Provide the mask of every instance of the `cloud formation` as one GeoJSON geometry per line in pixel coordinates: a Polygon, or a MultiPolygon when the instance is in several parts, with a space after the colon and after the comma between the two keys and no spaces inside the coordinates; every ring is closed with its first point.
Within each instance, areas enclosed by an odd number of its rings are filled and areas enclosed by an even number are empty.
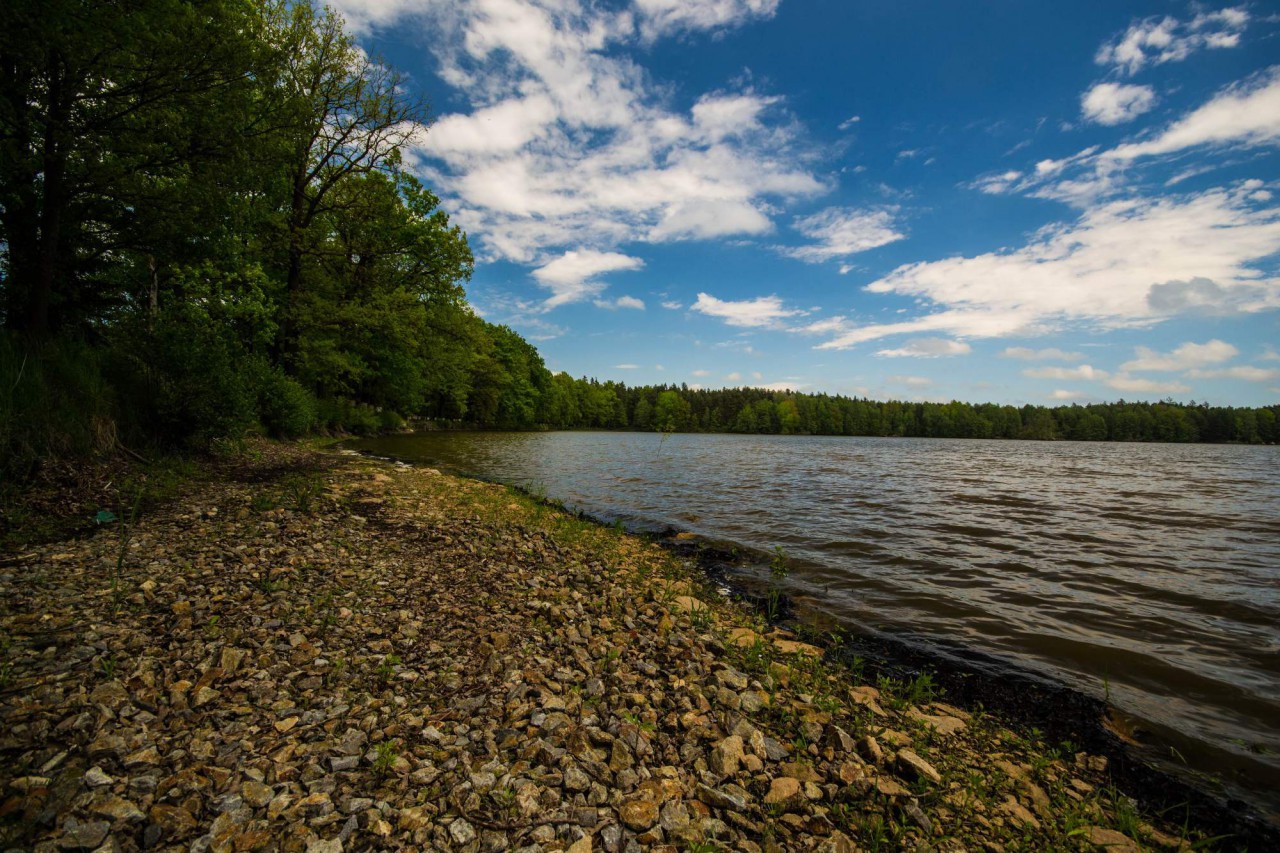
{"type": "Polygon", "coordinates": [[[781,250],[784,254],[809,263],[818,263],[832,259],[846,257],[903,239],[905,235],[898,230],[894,222],[894,208],[858,209],[831,207],[810,216],[798,218],[793,223],[796,230],[815,242],[811,245],[796,247],[786,247],[781,250]]]}
{"type": "Polygon", "coordinates": [[[1036,350],[1024,347],[1008,347],[1001,353],[1001,357],[1030,361],[1041,360],[1077,361],[1083,359],[1084,355],[1079,352],[1065,351],[1058,348],[1048,348],[1036,350]]]}
{"type": "Polygon", "coordinates": [[[1095,85],[1081,97],[1081,109],[1084,120],[1110,126],[1127,122],[1148,111],[1154,106],[1156,99],[1154,90],[1150,86],[1130,85],[1106,82],[1095,85]]]}
{"type": "Polygon", "coordinates": [[[1145,18],[1132,23],[1127,30],[1102,45],[1095,57],[1096,64],[1111,66],[1131,76],[1149,64],[1155,65],[1183,60],[1201,49],[1230,48],[1238,46],[1240,37],[1251,19],[1244,7],[1231,7],[1217,11],[1200,13],[1190,20],[1182,21],[1169,16],[1145,18]]]}
{"type": "MultiPolygon", "coordinates": [[[[761,235],[773,230],[770,212],[778,203],[826,192],[827,186],[808,169],[813,157],[781,99],[741,85],[731,90],[704,92],[688,109],[674,109],[663,86],[631,59],[628,51],[663,37],[722,30],[769,18],[776,12],[779,0],[637,0],[623,9],[577,0],[469,0],[395,0],[386,4],[363,0],[337,0],[338,9],[361,28],[385,26],[402,17],[414,16],[434,30],[431,42],[441,78],[470,98],[471,109],[440,116],[416,147],[411,166],[444,191],[455,220],[467,230],[481,260],[503,260],[543,267],[565,252],[613,253],[624,244],[761,235]]],[[[597,294],[603,287],[555,292],[548,307],[597,294]]]]}
{"type": "Polygon", "coordinates": [[[1216,283],[1225,304],[1243,314],[1280,306],[1280,278],[1268,277],[1257,265],[1280,249],[1280,210],[1258,208],[1246,198],[1252,187],[1248,185],[1156,199],[1125,199],[1103,203],[1085,211],[1075,222],[1046,227],[1021,249],[903,265],[865,288],[873,293],[892,294],[921,300],[929,313],[901,322],[860,325],[837,317],[808,325],[806,332],[835,334],[819,348],[842,349],[890,335],[928,332],[980,338],[1040,333],[1080,323],[1100,329],[1149,325],[1171,316],[1170,305],[1149,299],[1153,287],[1177,280],[1202,278],[1216,283]]]}
{"type": "Polygon", "coordinates": [[[706,293],[699,293],[696,301],[690,310],[721,319],[730,326],[754,328],[759,327],[777,327],[782,320],[802,314],[800,310],[786,308],[779,297],[773,295],[738,301],[720,300],[706,293]]]}
{"type": "Polygon", "coordinates": [[[641,259],[618,253],[584,250],[566,252],[533,271],[533,276],[539,284],[551,291],[552,295],[544,302],[544,307],[550,309],[565,304],[593,297],[603,291],[605,285],[596,280],[598,276],[612,272],[641,269],[645,264],[641,259]]]}
{"type": "Polygon", "coordinates": [[[1161,353],[1146,347],[1140,346],[1135,348],[1136,358],[1121,365],[1121,371],[1159,371],[1168,372],[1189,370],[1228,361],[1238,355],[1240,351],[1234,346],[1221,340],[1213,339],[1203,344],[1187,342],[1168,353],[1161,353]]]}
{"type": "Polygon", "coordinates": [[[918,338],[905,342],[901,347],[876,351],[876,355],[883,357],[937,357],[963,355],[971,353],[971,346],[964,342],[942,338],[918,338]]]}

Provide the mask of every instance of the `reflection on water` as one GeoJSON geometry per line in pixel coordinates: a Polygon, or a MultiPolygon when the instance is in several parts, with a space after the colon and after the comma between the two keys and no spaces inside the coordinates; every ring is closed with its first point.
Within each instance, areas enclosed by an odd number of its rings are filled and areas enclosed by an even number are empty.
{"type": "Polygon", "coordinates": [[[792,559],[794,592],[806,594],[847,624],[995,654],[1100,696],[1104,693],[1196,764],[1243,785],[1271,792],[1273,810],[1280,811],[1280,648],[1280,447],[1009,442],[948,440],[607,433],[432,433],[363,441],[365,449],[536,489],[574,508],[650,530],[672,527],[766,551],[781,545],[792,559]]]}

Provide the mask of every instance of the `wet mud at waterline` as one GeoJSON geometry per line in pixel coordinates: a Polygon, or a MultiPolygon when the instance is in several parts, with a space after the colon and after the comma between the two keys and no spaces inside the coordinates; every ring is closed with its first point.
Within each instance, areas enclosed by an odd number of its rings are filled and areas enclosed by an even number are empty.
{"type": "Polygon", "coordinates": [[[360,449],[520,486],[592,516],[656,533],[674,531],[739,551],[740,559],[724,561],[728,580],[745,590],[768,582],[767,555],[782,547],[790,566],[785,593],[806,616],[840,628],[874,646],[915,650],[964,671],[1021,674],[1046,684],[1064,686],[1110,708],[1108,726],[1145,759],[1226,800],[1239,800],[1274,818],[1280,808],[1280,449],[1267,447],[611,433],[429,433],[360,441],[360,449]]]}

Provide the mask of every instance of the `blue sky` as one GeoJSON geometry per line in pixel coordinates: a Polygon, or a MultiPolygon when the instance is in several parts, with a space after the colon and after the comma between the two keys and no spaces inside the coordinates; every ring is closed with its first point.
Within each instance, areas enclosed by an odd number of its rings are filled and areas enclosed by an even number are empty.
{"type": "Polygon", "coordinates": [[[469,297],[483,317],[509,325],[536,343],[552,370],[640,384],[751,385],[888,398],[1043,403],[1165,398],[1256,405],[1280,401],[1280,4],[1209,5],[1183,2],[854,2],[847,0],[341,0],[336,4],[366,49],[406,71],[431,101],[434,121],[408,158],[468,233],[478,259],[469,297]]]}

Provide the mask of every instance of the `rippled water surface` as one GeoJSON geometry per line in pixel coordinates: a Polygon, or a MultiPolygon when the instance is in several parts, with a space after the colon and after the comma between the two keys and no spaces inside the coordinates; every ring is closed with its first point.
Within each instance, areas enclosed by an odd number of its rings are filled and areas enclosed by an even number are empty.
{"type": "Polygon", "coordinates": [[[362,441],[363,449],[531,488],[589,513],[649,529],[670,527],[767,551],[781,544],[791,559],[793,589],[852,627],[904,635],[942,648],[984,651],[1113,701],[1194,766],[1209,771],[1235,791],[1246,789],[1280,808],[1280,447],[1077,443],[567,432],[563,433],[433,433],[362,441]]]}

